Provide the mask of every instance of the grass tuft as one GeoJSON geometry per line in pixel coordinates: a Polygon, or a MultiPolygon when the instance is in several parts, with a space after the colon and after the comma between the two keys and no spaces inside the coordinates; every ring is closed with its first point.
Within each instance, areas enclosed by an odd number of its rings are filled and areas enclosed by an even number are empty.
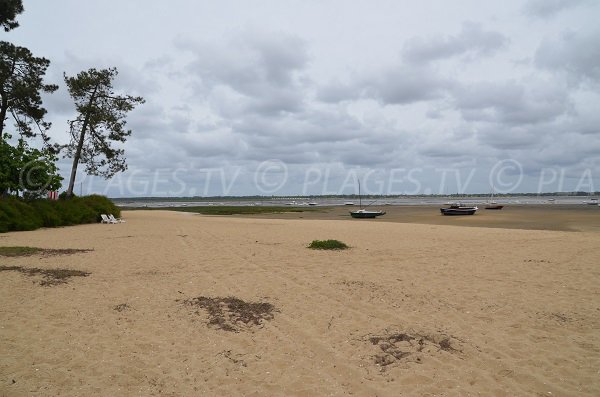
{"type": "Polygon", "coordinates": [[[328,250],[341,250],[351,248],[346,244],[337,240],[333,240],[313,240],[307,247],[311,249],[328,250]]]}

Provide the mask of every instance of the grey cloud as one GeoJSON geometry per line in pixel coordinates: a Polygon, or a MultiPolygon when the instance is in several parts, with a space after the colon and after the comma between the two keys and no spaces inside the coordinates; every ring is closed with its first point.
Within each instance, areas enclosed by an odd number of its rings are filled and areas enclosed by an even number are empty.
{"type": "Polygon", "coordinates": [[[360,85],[356,84],[343,83],[339,81],[333,81],[318,87],[316,98],[323,102],[332,103],[336,103],[349,100],[358,99],[361,95],[361,90],[363,89],[360,85]]]}
{"type": "Polygon", "coordinates": [[[436,36],[427,38],[417,37],[408,40],[403,50],[403,59],[411,63],[424,63],[466,54],[472,54],[476,56],[489,55],[506,46],[509,40],[503,34],[496,32],[483,30],[480,24],[469,22],[464,22],[460,33],[454,36],[436,36]]]}
{"type": "Polygon", "coordinates": [[[523,8],[524,12],[528,15],[541,18],[545,18],[553,16],[565,10],[575,8],[592,2],[588,0],[529,0],[523,8]]]}
{"type": "Polygon", "coordinates": [[[63,83],[58,90],[51,94],[42,94],[43,105],[50,114],[63,116],[68,115],[74,114],[75,110],[75,106],[73,101],[69,95],[67,90],[63,83]]]}
{"type": "Polygon", "coordinates": [[[204,157],[202,158],[213,157],[226,156],[230,158],[243,158],[243,154],[246,150],[245,143],[229,132],[220,130],[197,134],[185,134],[179,144],[182,150],[187,154],[193,157],[204,157]]]}
{"type": "Polygon", "coordinates": [[[180,134],[187,132],[191,129],[192,121],[188,114],[184,113],[175,109],[165,109],[156,103],[150,102],[134,110],[128,117],[128,127],[134,131],[133,136],[137,139],[162,139],[168,135],[173,138],[180,134]]]}
{"type": "Polygon", "coordinates": [[[450,81],[438,75],[436,71],[428,67],[419,67],[408,65],[402,65],[388,70],[369,84],[366,90],[366,96],[375,98],[387,104],[408,104],[416,102],[437,99],[442,97],[447,89],[452,85],[450,81]]]}
{"type": "Polygon", "coordinates": [[[600,139],[596,138],[594,139],[582,140],[577,135],[565,133],[561,135],[561,145],[545,145],[535,152],[530,153],[531,158],[538,164],[545,166],[566,167],[576,166],[587,162],[587,160],[593,160],[597,162],[600,149],[600,139]]]}
{"type": "Polygon", "coordinates": [[[535,65],[540,68],[558,72],[566,72],[572,81],[579,82],[588,79],[600,84],[600,30],[596,30],[586,34],[579,32],[570,32],[563,34],[560,38],[553,40],[548,38],[542,42],[536,52],[535,57],[535,65]]]}
{"type": "Polygon", "coordinates": [[[280,112],[296,112],[302,108],[303,85],[299,80],[308,62],[308,57],[305,43],[297,37],[281,34],[269,34],[253,31],[245,31],[244,35],[233,38],[223,47],[216,47],[201,43],[179,43],[180,47],[192,52],[195,58],[187,67],[188,72],[199,78],[198,90],[208,92],[222,86],[230,88],[238,97],[240,111],[273,114],[280,112]]]}
{"type": "Polygon", "coordinates": [[[527,124],[551,121],[570,110],[570,103],[567,91],[559,85],[555,86],[542,82],[531,82],[527,85],[512,81],[500,83],[483,82],[459,86],[452,91],[456,107],[461,113],[464,119],[468,121],[478,121],[506,123],[511,125],[518,124],[527,124]]]}
{"type": "Polygon", "coordinates": [[[490,147],[503,150],[519,150],[528,149],[545,145],[547,141],[549,131],[546,127],[518,126],[512,127],[495,124],[479,128],[477,135],[478,140],[483,144],[490,147]]]}
{"type": "Polygon", "coordinates": [[[345,141],[363,136],[366,132],[361,124],[353,118],[343,114],[313,110],[297,115],[275,118],[268,118],[258,115],[247,117],[233,125],[235,131],[251,140],[264,138],[266,144],[273,148],[305,142],[313,144],[324,142],[329,142],[345,141]]]}
{"type": "Polygon", "coordinates": [[[335,81],[318,88],[317,98],[325,102],[338,102],[361,98],[374,98],[386,104],[408,104],[442,98],[453,85],[450,79],[445,77],[429,63],[433,61],[464,55],[482,56],[491,54],[507,45],[508,39],[498,32],[486,31],[478,24],[468,22],[463,24],[461,32],[455,36],[422,38],[418,37],[410,39],[405,45],[402,54],[402,58],[398,64],[386,67],[383,71],[372,72],[372,75],[355,78],[354,84],[348,84],[335,81]]]}

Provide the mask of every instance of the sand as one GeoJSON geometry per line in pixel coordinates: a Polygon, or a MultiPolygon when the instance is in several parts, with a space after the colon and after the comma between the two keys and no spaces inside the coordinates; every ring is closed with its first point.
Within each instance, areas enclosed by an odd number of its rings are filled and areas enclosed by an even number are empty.
{"type": "MultiPolygon", "coordinates": [[[[503,228],[535,230],[580,231],[593,231],[600,232],[600,210],[599,206],[581,205],[521,205],[509,204],[502,210],[484,210],[485,205],[480,204],[476,216],[442,216],[439,210],[439,206],[429,205],[394,206],[373,206],[368,208],[386,211],[386,215],[376,220],[380,222],[390,222],[477,227],[503,228]]],[[[257,218],[338,220],[350,219],[349,211],[358,209],[358,206],[339,206],[325,208],[313,207],[304,212],[293,212],[277,214],[251,215],[245,216],[257,218]]]]}
{"type": "Polygon", "coordinates": [[[163,211],[124,211],[127,224],[79,226],[0,235],[0,246],[94,249],[74,254],[0,259],[0,265],[45,268],[67,268],[89,272],[90,276],[70,278],[68,283],[41,287],[39,277],[12,271],[0,271],[0,396],[241,395],[319,396],[324,395],[405,396],[600,396],[600,268],[599,232],[592,231],[527,230],[354,220],[278,219],[203,216],[163,211]],[[207,310],[183,302],[198,297],[235,297],[247,302],[273,304],[273,315],[254,324],[233,323],[237,331],[227,331],[211,324],[207,310]],[[334,252],[307,250],[310,240],[336,238],[352,246],[351,250],[334,252]]]}

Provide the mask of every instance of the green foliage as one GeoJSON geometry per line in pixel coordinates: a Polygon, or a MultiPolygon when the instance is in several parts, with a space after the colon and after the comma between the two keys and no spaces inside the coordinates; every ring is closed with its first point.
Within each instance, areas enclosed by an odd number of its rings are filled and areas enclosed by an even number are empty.
{"type": "Polygon", "coordinates": [[[111,214],[120,218],[120,209],[106,197],[97,195],[83,196],[67,200],[35,200],[27,201],[12,197],[0,199],[0,232],[27,230],[34,230],[41,227],[55,227],[89,223],[95,223],[100,221],[100,214],[111,214]]]}
{"type": "Polygon", "coordinates": [[[47,59],[34,57],[27,48],[16,46],[8,42],[0,41],[0,140],[2,140],[4,129],[4,123],[8,115],[12,115],[17,129],[22,136],[29,137],[36,136],[39,131],[46,143],[50,140],[44,132],[50,128],[50,124],[43,121],[46,111],[42,106],[41,93],[52,93],[58,89],[57,85],[43,84],[43,78],[50,63],[47,59]]]}
{"type": "Polygon", "coordinates": [[[326,250],[339,250],[348,249],[349,246],[342,242],[337,240],[328,240],[313,240],[307,247],[313,249],[326,250]]]}
{"type": "Polygon", "coordinates": [[[22,191],[25,198],[36,198],[45,196],[48,191],[55,191],[60,189],[62,177],[58,174],[58,170],[55,163],[56,157],[53,153],[45,149],[41,150],[29,147],[23,139],[19,140],[16,146],[10,145],[7,141],[11,136],[5,133],[5,139],[0,142],[0,192],[12,192],[18,194],[22,191]]]}
{"type": "Polygon", "coordinates": [[[66,157],[73,158],[73,168],[67,192],[68,197],[72,194],[75,181],[77,167],[80,162],[85,164],[86,172],[90,175],[102,176],[108,179],[117,173],[127,169],[124,156],[124,150],[112,146],[112,142],[125,142],[132,132],[124,128],[126,124],[125,118],[128,112],[132,111],[136,105],[144,103],[144,98],[125,95],[117,95],[113,88],[113,81],[118,73],[116,68],[98,70],[93,68],[82,72],[73,77],[64,76],[69,92],[74,101],[78,115],[76,119],[69,121],[71,138],[70,144],[66,145],[67,150],[66,157]]]}
{"type": "Polygon", "coordinates": [[[7,32],[19,26],[18,22],[16,20],[17,15],[23,12],[22,0],[0,0],[0,26],[7,32]]]}

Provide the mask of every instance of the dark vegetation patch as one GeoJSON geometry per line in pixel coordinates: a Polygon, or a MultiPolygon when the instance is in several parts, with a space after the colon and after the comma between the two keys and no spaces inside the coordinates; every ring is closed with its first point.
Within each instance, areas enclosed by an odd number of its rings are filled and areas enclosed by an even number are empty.
{"type": "Polygon", "coordinates": [[[16,271],[29,276],[36,276],[40,275],[44,278],[39,284],[43,286],[52,286],[67,283],[71,277],[87,277],[90,273],[77,270],[63,269],[50,269],[30,268],[26,268],[19,266],[0,266],[0,271],[16,271]]]}
{"type": "Polygon", "coordinates": [[[25,200],[13,197],[0,198],[0,232],[33,230],[43,227],[56,227],[99,222],[102,214],[111,214],[116,217],[120,217],[120,209],[106,197],[97,195],[91,195],[82,197],[74,197],[70,199],[52,200],[41,199],[37,200],[25,200]]]}
{"type": "MultiPolygon", "coordinates": [[[[240,326],[244,327],[261,326],[263,321],[273,319],[275,310],[272,304],[265,302],[247,302],[235,297],[228,297],[224,298],[220,297],[207,297],[202,296],[185,300],[182,302],[188,306],[198,307],[206,310],[209,317],[208,325],[226,331],[235,332],[239,332],[240,326]]],[[[197,315],[200,312],[196,311],[197,315]]]]}
{"type": "Polygon", "coordinates": [[[69,255],[82,252],[93,251],[89,249],[47,249],[35,247],[19,246],[8,246],[6,247],[0,247],[0,256],[9,257],[19,257],[37,255],[47,256],[62,255],[69,255]]]}
{"type": "Polygon", "coordinates": [[[307,247],[311,249],[326,250],[342,250],[350,248],[349,246],[342,242],[337,240],[333,240],[313,240],[307,247]]]}
{"type": "Polygon", "coordinates": [[[122,312],[130,309],[130,306],[126,303],[122,303],[113,307],[113,311],[114,310],[118,312],[122,312]]]}
{"type": "Polygon", "coordinates": [[[436,352],[442,351],[450,353],[461,352],[453,346],[456,342],[453,338],[443,335],[427,335],[416,333],[411,334],[402,332],[397,332],[380,335],[371,335],[367,339],[371,344],[378,347],[378,351],[373,357],[374,363],[379,366],[381,371],[385,371],[390,366],[395,366],[405,362],[410,362],[421,363],[425,354],[432,354],[436,352]]]}

